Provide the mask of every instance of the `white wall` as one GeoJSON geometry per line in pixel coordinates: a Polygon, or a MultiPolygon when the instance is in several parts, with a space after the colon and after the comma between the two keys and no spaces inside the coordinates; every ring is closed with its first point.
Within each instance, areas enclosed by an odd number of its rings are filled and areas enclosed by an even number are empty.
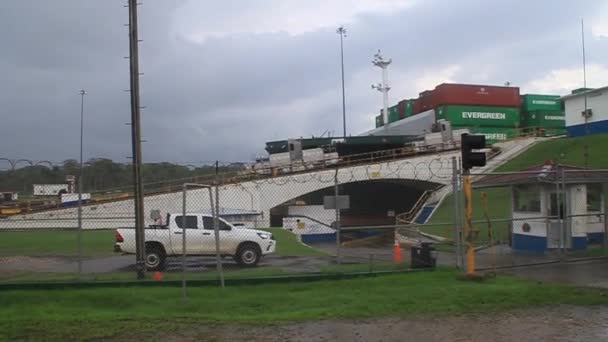
{"type": "MultiPolygon", "coordinates": [[[[594,114],[589,118],[588,123],[591,123],[599,121],[608,120],[608,89],[597,92],[590,92],[587,96],[587,108],[592,109],[594,114]]],[[[571,126],[585,123],[585,119],[581,113],[585,107],[585,96],[578,96],[564,99],[566,120],[566,126],[571,126]]]]}

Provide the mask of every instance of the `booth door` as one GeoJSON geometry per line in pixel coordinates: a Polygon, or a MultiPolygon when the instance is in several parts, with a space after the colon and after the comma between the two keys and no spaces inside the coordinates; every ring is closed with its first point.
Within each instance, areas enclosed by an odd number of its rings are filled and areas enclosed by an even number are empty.
{"type": "Polygon", "coordinates": [[[567,221],[565,220],[563,221],[565,234],[564,238],[566,246],[562,246],[560,235],[561,235],[561,224],[560,219],[564,220],[564,213],[565,207],[563,204],[563,200],[561,197],[558,205],[557,196],[555,192],[550,194],[549,222],[547,229],[547,248],[564,248],[562,247],[570,248],[571,241],[567,221]]]}

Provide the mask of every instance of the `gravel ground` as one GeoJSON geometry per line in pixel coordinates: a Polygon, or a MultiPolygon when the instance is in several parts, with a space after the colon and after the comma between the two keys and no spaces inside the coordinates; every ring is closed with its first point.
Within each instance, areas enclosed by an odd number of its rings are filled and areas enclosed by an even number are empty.
{"type": "Polygon", "coordinates": [[[589,307],[559,306],[494,313],[430,317],[393,318],[362,320],[339,320],[293,323],[263,326],[257,325],[222,325],[210,326],[206,325],[177,332],[158,332],[152,336],[122,336],[127,340],[134,338],[145,338],[155,341],[378,341],[557,341],[608,341],[608,306],[589,307]]]}

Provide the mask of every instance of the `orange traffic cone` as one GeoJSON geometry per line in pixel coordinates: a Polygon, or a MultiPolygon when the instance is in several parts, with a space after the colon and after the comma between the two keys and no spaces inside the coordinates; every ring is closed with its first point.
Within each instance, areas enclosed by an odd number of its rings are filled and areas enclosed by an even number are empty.
{"type": "Polygon", "coordinates": [[[152,273],[152,278],[157,281],[159,281],[163,279],[163,275],[162,272],[156,271],[152,273]]]}
{"type": "Polygon", "coordinates": [[[403,261],[402,258],[401,249],[398,241],[396,239],[394,243],[393,257],[393,261],[396,263],[400,263],[403,261]]]}

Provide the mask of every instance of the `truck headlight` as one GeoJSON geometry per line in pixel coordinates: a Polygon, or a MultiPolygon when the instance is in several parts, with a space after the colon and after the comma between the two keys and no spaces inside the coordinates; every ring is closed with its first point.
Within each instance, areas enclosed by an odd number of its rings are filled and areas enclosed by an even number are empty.
{"type": "Polygon", "coordinates": [[[257,233],[258,236],[263,239],[269,239],[271,236],[271,234],[267,233],[257,233]]]}

